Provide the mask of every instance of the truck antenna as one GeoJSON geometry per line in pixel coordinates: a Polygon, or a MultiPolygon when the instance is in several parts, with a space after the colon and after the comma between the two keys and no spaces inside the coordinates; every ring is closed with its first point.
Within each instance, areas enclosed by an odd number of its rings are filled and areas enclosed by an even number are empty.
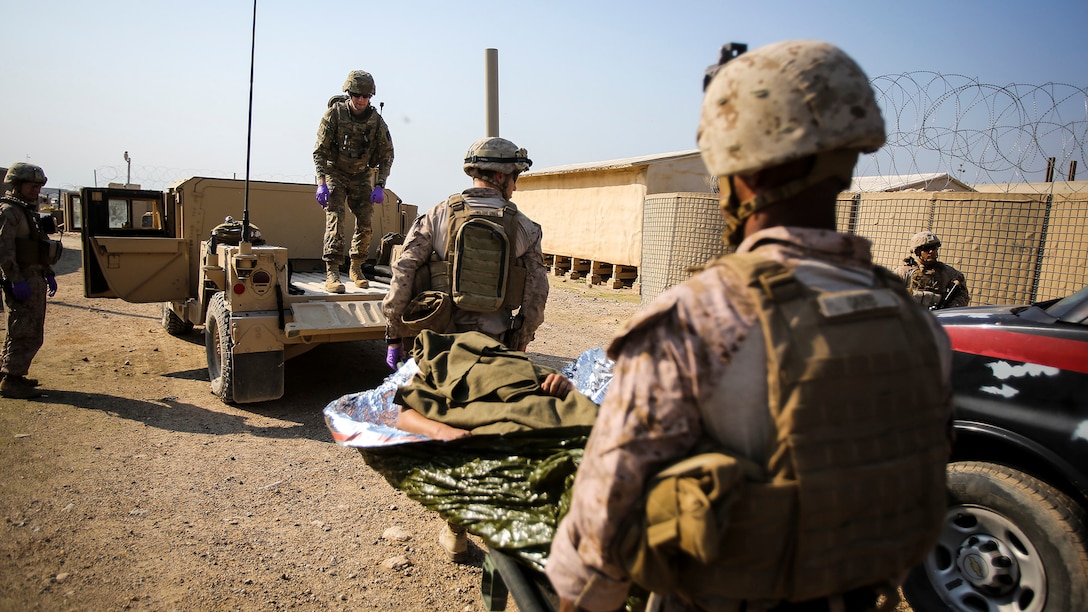
{"type": "Polygon", "coordinates": [[[255,57],[255,39],[257,4],[257,0],[254,0],[251,39],[251,60],[249,90],[246,159],[242,229],[241,242],[250,242],[250,228],[249,205],[248,201],[249,195],[251,146],[252,132],[253,100],[254,65],[255,57]]]}

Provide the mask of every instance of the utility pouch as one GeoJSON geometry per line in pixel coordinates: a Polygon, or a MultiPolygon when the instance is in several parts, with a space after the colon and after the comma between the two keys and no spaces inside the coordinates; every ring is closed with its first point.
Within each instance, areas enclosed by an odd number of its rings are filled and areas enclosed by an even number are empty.
{"type": "Polygon", "coordinates": [[[511,265],[510,269],[502,308],[513,310],[521,307],[527,275],[527,269],[521,266],[511,265]]]}
{"type": "Polygon", "coordinates": [[[51,266],[55,264],[60,260],[63,250],[62,243],[57,240],[47,239],[41,241],[41,251],[44,259],[44,263],[51,266]]]}
{"type": "Polygon", "coordinates": [[[52,234],[57,233],[57,226],[56,219],[51,213],[38,213],[38,225],[41,231],[46,234],[52,234]]]}

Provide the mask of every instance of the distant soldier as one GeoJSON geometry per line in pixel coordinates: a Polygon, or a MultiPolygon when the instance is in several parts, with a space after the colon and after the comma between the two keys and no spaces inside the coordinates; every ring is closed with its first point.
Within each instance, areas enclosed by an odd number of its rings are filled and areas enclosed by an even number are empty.
{"type": "Polygon", "coordinates": [[[970,302],[970,296],[964,275],[951,266],[938,261],[939,251],[942,242],[934,232],[922,231],[913,235],[910,240],[911,255],[903,259],[904,264],[895,269],[895,273],[905,280],[907,290],[922,306],[932,309],[968,306],[970,302]]]}
{"type": "Polygon", "coordinates": [[[387,124],[369,103],[376,90],[373,77],[365,71],[357,70],[349,73],[343,87],[347,95],[333,96],[321,120],[313,155],[317,177],[316,200],[326,211],[326,227],[322,254],[327,273],[326,290],[333,293],[345,293],[345,288],[340,279],[339,269],[344,257],[343,219],[346,205],[354,215],[356,222],[350,245],[350,277],[356,287],[367,288],[369,283],[363,274],[362,265],[367,258],[372,234],[371,220],[373,204],[384,203],[384,187],[394,159],[394,150],[387,124]]]}
{"type": "Polygon", "coordinates": [[[48,178],[40,166],[19,162],[12,165],[5,176],[6,193],[0,200],[0,269],[7,312],[7,334],[0,357],[0,395],[7,398],[31,398],[40,396],[37,380],[25,377],[33,360],[43,343],[47,296],[54,296],[58,288],[52,265],[60,255],[59,242],[49,240],[39,221],[37,210],[39,195],[48,178]]]}
{"type": "MultiPolygon", "coordinates": [[[[519,211],[511,200],[519,174],[532,166],[526,150],[503,138],[493,137],[476,141],[467,152],[462,169],[472,178],[473,187],[454,195],[416,219],[406,235],[402,253],[392,264],[391,288],[382,305],[387,321],[387,364],[394,370],[405,355],[404,341],[426,328],[439,333],[476,331],[488,335],[513,350],[524,351],[544,319],[544,309],[550,289],[543,261],[541,227],[519,211]]],[[[450,560],[461,563],[467,557],[468,543],[464,528],[448,523],[438,540],[450,560]]]]}

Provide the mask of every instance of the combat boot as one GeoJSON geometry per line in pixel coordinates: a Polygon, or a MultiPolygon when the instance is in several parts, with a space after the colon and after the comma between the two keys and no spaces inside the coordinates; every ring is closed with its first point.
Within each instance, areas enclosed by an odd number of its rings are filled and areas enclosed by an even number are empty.
{"type": "Polygon", "coordinates": [[[326,262],[327,276],[325,287],[327,292],[340,294],[345,293],[345,287],[341,281],[340,278],[338,265],[333,262],[326,262]]]}
{"type": "Polygon", "coordinates": [[[25,399],[39,397],[43,394],[25,377],[8,374],[4,378],[2,383],[0,383],[0,395],[6,398],[25,399]]]}
{"type": "Polygon", "coordinates": [[[468,559],[469,554],[466,530],[462,527],[455,527],[448,522],[443,528],[439,536],[439,543],[450,561],[461,564],[465,563],[468,559]]]}
{"type": "Polygon", "coordinates": [[[362,266],[364,260],[360,257],[352,257],[351,260],[350,273],[350,277],[357,288],[369,288],[369,283],[363,273],[362,266]]]}

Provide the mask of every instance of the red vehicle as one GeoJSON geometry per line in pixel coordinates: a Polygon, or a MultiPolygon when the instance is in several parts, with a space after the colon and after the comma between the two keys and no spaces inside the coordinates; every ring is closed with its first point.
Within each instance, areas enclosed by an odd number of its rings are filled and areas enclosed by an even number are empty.
{"type": "Polygon", "coordinates": [[[955,444],[948,474],[949,511],[938,544],[927,560],[912,572],[903,589],[913,610],[999,611],[1026,612],[1088,610],[1088,291],[1088,286],[1069,297],[1023,306],[991,306],[948,309],[935,313],[952,340],[955,444]]]}

